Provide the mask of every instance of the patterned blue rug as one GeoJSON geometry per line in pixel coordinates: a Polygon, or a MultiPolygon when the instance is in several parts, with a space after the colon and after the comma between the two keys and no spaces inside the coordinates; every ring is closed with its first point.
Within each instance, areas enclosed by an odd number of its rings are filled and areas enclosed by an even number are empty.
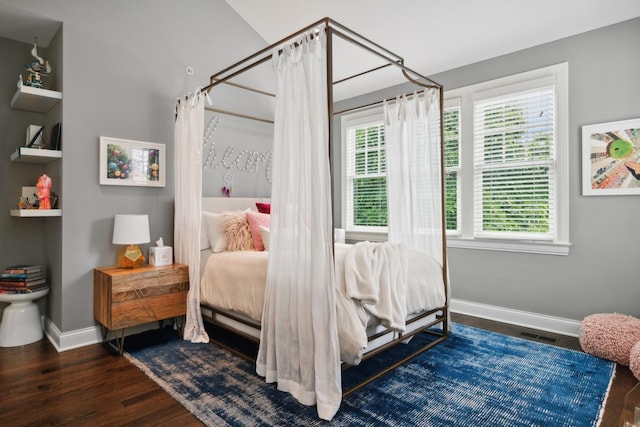
{"type": "MultiPolygon", "coordinates": [[[[343,400],[340,410],[331,423],[317,419],[315,407],[305,407],[256,375],[253,364],[213,344],[194,344],[178,339],[164,339],[156,345],[128,346],[125,356],[205,424],[211,426],[312,426],[316,425],[347,426],[597,426],[616,364],[583,353],[490,332],[454,323],[452,333],[447,340],[343,400]]],[[[365,366],[348,369],[344,374],[346,382],[355,381],[362,373],[385,363],[424,340],[432,339],[423,333],[406,345],[399,345],[374,358],[365,366]]]]}

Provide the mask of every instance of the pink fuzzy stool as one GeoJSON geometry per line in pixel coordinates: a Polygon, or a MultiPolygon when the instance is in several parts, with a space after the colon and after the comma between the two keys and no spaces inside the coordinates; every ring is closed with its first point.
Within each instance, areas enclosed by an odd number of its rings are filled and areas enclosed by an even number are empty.
{"type": "MultiPolygon", "coordinates": [[[[579,341],[583,350],[588,353],[598,357],[610,360],[625,366],[629,366],[631,349],[640,339],[640,319],[627,315],[615,313],[609,314],[604,313],[590,315],[584,318],[582,322],[579,341]]],[[[636,363],[640,364],[640,359],[636,363]]],[[[640,374],[640,365],[638,370],[640,374]]]]}
{"type": "Polygon", "coordinates": [[[631,371],[634,375],[636,379],[640,380],[640,341],[637,341],[630,351],[630,358],[629,367],[631,371]]]}

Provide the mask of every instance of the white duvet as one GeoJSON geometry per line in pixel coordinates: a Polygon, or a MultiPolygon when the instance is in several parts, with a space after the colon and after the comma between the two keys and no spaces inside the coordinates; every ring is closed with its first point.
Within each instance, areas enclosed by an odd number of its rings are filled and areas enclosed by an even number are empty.
{"type": "MultiPolygon", "coordinates": [[[[408,315],[444,306],[445,297],[441,266],[430,256],[394,244],[362,242],[355,245],[335,244],[336,292],[336,310],[341,359],[348,364],[359,364],[367,345],[367,330],[380,323],[399,332],[404,331],[406,319],[408,315]]],[[[204,267],[200,287],[202,304],[243,315],[259,323],[262,317],[268,260],[268,253],[261,251],[218,252],[209,256],[204,267]]]]}

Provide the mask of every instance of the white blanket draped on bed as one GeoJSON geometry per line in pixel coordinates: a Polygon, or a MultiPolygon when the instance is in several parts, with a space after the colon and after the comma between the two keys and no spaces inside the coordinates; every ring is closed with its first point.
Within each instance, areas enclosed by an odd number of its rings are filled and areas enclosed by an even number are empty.
{"type": "Polygon", "coordinates": [[[369,313],[380,319],[382,324],[391,329],[401,332],[405,331],[405,320],[407,315],[406,304],[407,272],[407,253],[405,247],[400,244],[360,242],[354,246],[352,250],[348,251],[345,261],[345,274],[346,296],[359,301],[369,313]]]}

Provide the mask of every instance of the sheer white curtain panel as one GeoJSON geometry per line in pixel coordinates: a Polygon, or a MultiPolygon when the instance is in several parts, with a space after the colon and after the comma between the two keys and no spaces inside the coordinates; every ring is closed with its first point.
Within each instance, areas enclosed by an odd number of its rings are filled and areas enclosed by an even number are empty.
{"type": "Polygon", "coordinates": [[[393,102],[384,102],[387,167],[388,221],[388,241],[395,243],[401,243],[411,249],[427,253],[442,265],[443,261],[441,180],[440,117],[439,89],[427,89],[409,97],[402,95],[393,102]]]}
{"type": "Polygon", "coordinates": [[[174,250],[176,263],[188,264],[189,268],[190,289],[188,294],[186,320],[184,331],[184,339],[194,342],[208,342],[209,338],[204,328],[200,307],[200,250],[199,246],[201,221],[202,169],[201,170],[204,126],[204,94],[197,92],[179,100],[176,109],[174,156],[175,176],[174,250]]]}
{"type": "Polygon", "coordinates": [[[281,53],[274,51],[273,62],[277,80],[275,108],[271,210],[271,234],[266,293],[256,371],[269,382],[276,382],[279,390],[288,392],[305,405],[317,404],[318,417],[328,420],[333,418],[341,403],[341,372],[336,323],[334,262],[333,258],[329,153],[328,146],[328,122],[326,56],[326,36],[323,28],[319,33],[308,33],[296,44],[285,47],[281,53]]]}

